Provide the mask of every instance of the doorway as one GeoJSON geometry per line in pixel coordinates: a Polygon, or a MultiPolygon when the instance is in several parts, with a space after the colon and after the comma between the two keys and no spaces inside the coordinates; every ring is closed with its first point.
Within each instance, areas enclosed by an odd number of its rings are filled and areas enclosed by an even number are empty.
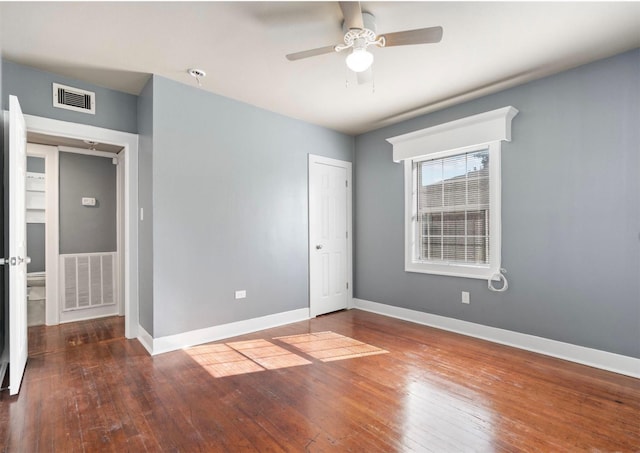
{"type": "MultiPolygon", "coordinates": [[[[52,161],[58,156],[52,154],[52,147],[27,143],[26,154],[26,200],[25,204],[26,214],[26,224],[27,254],[30,259],[27,265],[27,312],[28,326],[41,325],[46,324],[46,311],[47,289],[50,293],[49,300],[53,297],[52,288],[47,287],[46,280],[47,258],[51,258],[52,253],[47,253],[46,246],[51,241],[47,241],[47,214],[53,217],[52,209],[47,209],[47,201],[50,197],[55,196],[52,178],[52,161]]],[[[50,261],[49,267],[53,266],[50,261]]]]}
{"type": "Polygon", "coordinates": [[[351,182],[352,176],[351,163],[344,161],[309,154],[308,169],[309,216],[309,269],[310,317],[352,307],[352,207],[351,182]]]}
{"type": "MultiPolygon", "coordinates": [[[[117,196],[121,207],[117,213],[119,229],[117,250],[121,251],[114,265],[119,271],[115,273],[122,302],[118,313],[125,316],[125,337],[136,338],[138,334],[137,263],[137,164],[138,140],[137,135],[90,126],[28,115],[24,115],[27,132],[31,137],[44,136],[54,139],[64,141],[100,143],[105,146],[115,147],[121,150],[114,155],[112,147],[109,156],[117,157],[119,170],[118,179],[122,184],[117,196]]],[[[54,262],[50,267],[47,261],[46,285],[53,291],[60,279],[60,274],[56,275],[60,265],[54,262]]],[[[49,235],[50,228],[47,232],[47,238],[56,244],[57,233],[49,235]]],[[[49,325],[49,316],[54,318],[59,311],[56,306],[56,314],[47,313],[49,325]]],[[[58,221],[51,221],[52,227],[58,226],[58,221]]],[[[57,322],[50,322],[54,325],[61,321],[59,315],[57,322]]],[[[50,308],[51,304],[47,304],[47,312],[50,308]]],[[[56,260],[60,253],[55,253],[56,260]]],[[[56,288],[58,296],[60,291],[56,288]]]]}
{"type": "Polygon", "coordinates": [[[122,204],[118,195],[123,192],[122,166],[118,157],[123,147],[31,133],[27,133],[27,232],[30,261],[27,271],[28,313],[29,325],[45,323],[42,305],[46,305],[46,325],[124,314],[119,288],[121,280],[120,264],[122,225],[122,204]]]}

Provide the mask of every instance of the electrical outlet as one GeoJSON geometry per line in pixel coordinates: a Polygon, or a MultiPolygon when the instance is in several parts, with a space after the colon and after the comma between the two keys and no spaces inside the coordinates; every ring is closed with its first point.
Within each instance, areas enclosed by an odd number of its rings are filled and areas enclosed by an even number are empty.
{"type": "Polygon", "coordinates": [[[464,304],[470,304],[470,296],[469,292],[463,291],[462,290],[461,301],[464,304]]]}
{"type": "Polygon", "coordinates": [[[235,299],[242,299],[246,298],[246,290],[237,290],[239,291],[235,291],[235,299]]]}

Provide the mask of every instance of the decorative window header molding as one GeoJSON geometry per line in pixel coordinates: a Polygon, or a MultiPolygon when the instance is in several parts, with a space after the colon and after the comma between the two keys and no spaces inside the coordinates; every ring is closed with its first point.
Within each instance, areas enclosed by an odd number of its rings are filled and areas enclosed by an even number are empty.
{"type": "Polygon", "coordinates": [[[513,106],[503,108],[479,114],[409,133],[386,139],[393,145],[393,160],[397,162],[407,159],[411,159],[468,147],[482,145],[503,140],[511,142],[511,122],[518,112],[513,106]]]}

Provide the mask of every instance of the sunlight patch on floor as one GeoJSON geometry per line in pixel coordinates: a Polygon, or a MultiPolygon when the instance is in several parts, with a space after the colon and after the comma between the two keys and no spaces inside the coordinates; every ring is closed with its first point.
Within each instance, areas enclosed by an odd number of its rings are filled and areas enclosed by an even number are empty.
{"type": "MultiPolygon", "coordinates": [[[[217,378],[311,364],[312,362],[265,339],[257,339],[219,344],[207,344],[198,346],[185,350],[193,360],[201,366],[212,376],[217,378]]],[[[387,351],[332,332],[321,332],[273,338],[297,349],[302,353],[323,362],[327,362],[387,353],[387,351]]]]}
{"type": "Polygon", "coordinates": [[[227,345],[245,355],[255,362],[267,369],[276,369],[295,366],[311,364],[311,362],[281,347],[275,345],[266,340],[260,339],[227,343],[227,345]]]}
{"type": "Polygon", "coordinates": [[[210,344],[195,347],[185,351],[194,361],[200,365],[211,375],[216,378],[248,373],[263,371],[264,368],[247,357],[224,344],[210,344]]]}
{"type": "Polygon", "coordinates": [[[326,332],[312,333],[280,337],[274,338],[290,345],[306,354],[324,362],[388,353],[388,351],[363,343],[359,341],[333,332],[328,331],[326,332]]]}

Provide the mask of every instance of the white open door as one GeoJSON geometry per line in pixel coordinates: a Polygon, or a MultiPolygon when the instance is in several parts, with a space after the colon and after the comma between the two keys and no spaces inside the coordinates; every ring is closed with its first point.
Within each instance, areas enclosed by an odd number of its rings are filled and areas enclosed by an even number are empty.
{"type": "Polygon", "coordinates": [[[309,155],[309,259],[310,317],[338,310],[349,308],[351,297],[351,180],[351,163],[318,156],[309,155]]]}
{"type": "Polygon", "coordinates": [[[29,260],[26,254],[25,186],[26,182],[26,130],[25,121],[17,97],[10,95],[9,123],[8,127],[9,135],[9,184],[8,188],[9,198],[9,309],[9,368],[10,378],[9,387],[10,395],[15,395],[19,391],[26,364],[28,351],[26,275],[27,264],[29,260]]]}

